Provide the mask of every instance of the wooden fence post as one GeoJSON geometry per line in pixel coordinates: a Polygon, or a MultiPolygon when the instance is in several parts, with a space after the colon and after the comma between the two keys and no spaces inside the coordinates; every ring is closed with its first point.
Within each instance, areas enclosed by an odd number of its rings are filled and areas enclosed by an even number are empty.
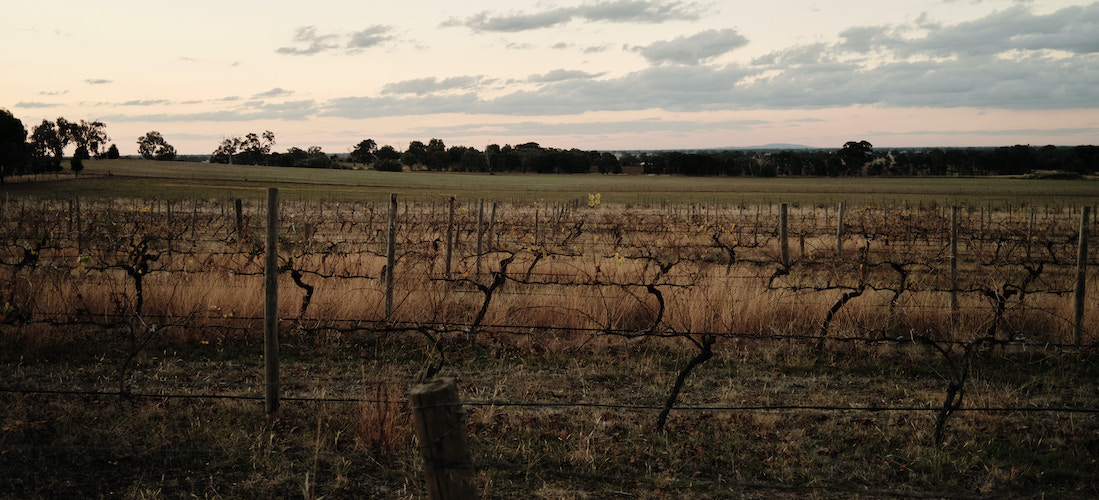
{"type": "Polygon", "coordinates": [[[477,224],[476,257],[476,275],[480,277],[482,269],[482,253],[483,245],[482,247],[484,220],[484,199],[482,198],[479,205],[477,224]]]}
{"type": "MultiPolygon", "coordinates": [[[[234,201],[235,209],[235,213],[236,231],[238,240],[243,240],[243,225],[242,204],[242,200],[238,198],[234,201]]],[[[270,190],[269,192],[269,202],[270,200],[270,190]]],[[[268,188],[271,189],[276,189],[274,188],[268,188]]]]}
{"type": "Polygon", "coordinates": [[[81,214],[80,198],[78,196],[75,200],[75,214],[74,216],[76,220],[76,235],[78,255],[83,255],[83,218],[81,214]]]}
{"type": "Polygon", "coordinates": [[[1031,206],[1029,213],[1029,221],[1027,230],[1026,241],[1026,260],[1030,262],[1031,256],[1031,249],[1033,234],[1035,226],[1035,209],[1031,206]]]}
{"type": "Polygon", "coordinates": [[[397,211],[398,207],[397,200],[397,194],[393,193],[390,200],[387,243],[387,261],[385,279],[385,316],[387,324],[390,320],[393,312],[394,280],[396,257],[396,241],[397,211]]]}
{"type": "Polygon", "coordinates": [[[429,498],[436,500],[445,499],[471,499],[475,497],[474,480],[474,471],[467,447],[464,413],[461,408],[455,380],[451,378],[442,378],[414,387],[410,393],[411,405],[415,432],[424,462],[424,470],[429,498]]]}
{"type": "Polygon", "coordinates": [[[837,225],[836,248],[836,254],[837,258],[842,258],[843,249],[844,227],[845,202],[840,202],[839,204],[837,216],[837,225]]]}
{"type": "Polygon", "coordinates": [[[780,260],[783,267],[788,268],[790,264],[789,255],[788,228],[788,204],[784,202],[780,204],[780,260]]]}
{"type": "Polygon", "coordinates": [[[449,214],[447,228],[446,239],[445,278],[449,280],[451,277],[451,268],[453,251],[454,239],[453,233],[455,214],[455,197],[451,196],[449,200],[449,214]]]}
{"type": "Polygon", "coordinates": [[[957,226],[957,206],[951,208],[950,245],[950,280],[951,286],[950,295],[949,310],[952,322],[957,315],[958,305],[958,301],[957,290],[958,286],[957,275],[957,237],[958,233],[957,226]]]}
{"type": "MultiPolygon", "coordinates": [[[[276,414],[279,407],[279,386],[278,305],[278,241],[279,217],[277,188],[269,188],[267,204],[267,226],[265,264],[264,349],[265,371],[265,408],[268,415],[276,414]]],[[[238,198],[237,207],[241,206],[238,198]]]]}
{"type": "Polygon", "coordinates": [[[1083,206],[1079,232],[1077,268],[1077,280],[1075,294],[1074,339],[1075,345],[1081,345],[1084,331],[1083,325],[1084,317],[1086,282],[1086,268],[1088,252],[1088,247],[1087,243],[1088,235],[1087,227],[1090,207],[1083,206]]]}
{"type": "Polygon", "coordinates": [[[493,202],[491,209],[490,219],[488,225],[487,232],[489,236],[489,244],[492,249],[498,247],[499,243],[497,240],[494,244],[493,240],[495,221],[496,223],[497,203],[493,202]]]}

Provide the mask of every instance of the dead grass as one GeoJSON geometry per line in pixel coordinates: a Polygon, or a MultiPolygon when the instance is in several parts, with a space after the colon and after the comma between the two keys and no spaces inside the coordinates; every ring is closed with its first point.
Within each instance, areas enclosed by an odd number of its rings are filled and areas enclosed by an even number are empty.
{"type": "MultiPolygon", "coordinates": [[[[886,338],[908,342],[814,342],[770,337],[819,334],[827,311],[862,279],[857,254],[866,239],[848,244],[846,260],[836,260],[825,213],[806,207],[796,220],[810,236],[787,274],[777,274],[777,246],[766,211],[754,227],[755,211],[592,210],[583,218],[543,207],[537,233],[530,205],[501,211],[477,276],[473,213],[462,214],[451,281],[443,280],[442,209],[414,204],[400,234],[394,329],[376,329],[384,309],[380,222],[364,204],[339,209],[312,204],[295,213],[282,260],[314,291],[303,313],[304,291],[285,272],[279,281],[283,391],[288,397],[358,397],[356,402],[285,402],[278,418],[263,418],[261,402],[247,399],[0,394],[0,490],[18,496],[420,497],[424,492],[404,394],[430,372],[457,378],[468,410],[467,429],[485,497],[500,498],[710,497],[1017,496],[1095,497],[1099,425],[1094,413],[959,411],[949,419],[943,444],[933,443],[935,416],[963,349],[947,346],[950,358],[913,338],[968,341],[987,333],[995,318],[988,293],[1022,285],[1021,265],[995,265],[996,254],[976,243],[962,255],[964,286],[957,318],[948,314],[940,243],[932,236],[885,244],[878,222],[865,279],[872,285],[838,311],[826,332],[831,338],[886,338]],[[692,407],[826,406],[926,408],[930,410],[675,410],[662,434],[654,430],[656,410],[583,406],[590,403],[660,407],[679,371],[699,352],[695,338],[720,333],[713,358],[693,371],[677,404],[692,407]],[[467,331],[503,258],[513,254],[508,281],[494,293],[481,327],[467,331]],[[902,261],[910,268],[907,287],[890,306],[900,275],[886,261],[902,261]],[[333,217],[307,230],[296,222],[322,210],[333,217]],[[565,404],[539,407],[491,405],[492,401],[565,404]],[[737,246],[735,263],[714,239],[737,246]],[[672,338],[639,335],[654,328],[672,338]]],[[[124,239],[86,240],[84,266],[64,224],[47,218],[8,226],[12,240],[2,251],[7,324],[0,326],[0,379],[8,387],[111,391],[123,386],[139,394],[257,396],[262,387],[262,279],[254,240],[237,241],[215,206],[194,208],[208,217],[193,241],[188,227],[175,228],[173,243],[155,243],[157,259],[143,276],[143,311],[136,315],[136,279],[121,269],[141,236],[171,229],[146,220],[124,223],[126,203],[108,205],[124,239]],[[40,249],[38,265],[17,267],[26,247],[52,230],[60,245],[40,249]]],[[[962,408],[1097,407],[1095,353],[1043,346],[1070,340],[1071,294],[1054,293],[1071,288],[1071,267],[1048,265],[1021,302],[1013,294],[997,324],[997,336],[1027,341],[975,350],[962,408]]],[[[1044,236],[1071,234],[1056,219],[1044,236]]],[[[1098,331],[1094,306],[1090,305],[1088,330],[1098,331]]],[[[1069,244],[1050,247],[1064,261],[1069,244]]]]}

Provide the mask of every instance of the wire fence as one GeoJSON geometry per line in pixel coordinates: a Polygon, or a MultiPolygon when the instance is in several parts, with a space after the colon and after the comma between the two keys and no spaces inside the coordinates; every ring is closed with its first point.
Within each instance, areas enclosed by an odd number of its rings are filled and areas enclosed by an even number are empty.
{"type": "MultiPolygon", "coordinates": [[[[385,203],[289,202],[279,209],[279,329],[286,339],[351,334],[400,339],[427,354],[450,345],[512,345],[563,337],[580,346],[594,338],[624,341],[649,338],[704,360],[714,342],[829,346],[861,344],[923,350],[940,359],[945,402],[917,404],[680,404],[673,395],[667,403],[577,398],[571,401],[472,397],[456,404],[469,409],[715,413],[885,413],[976,414],[1093,415],[1099,412],[1094,400],[965,406],[953,394],[970,382],[969,369],[978,351],[997,357],[1028,350],[1084,357],[1094,355],[1099,329],[1093,300],[1082,310],[1072,306],[1083,291],[1095,294],[1096,253],[1079,250],[1096,223],[1094,213],[1072,207],[910,206],[750,206],[640,202],[629,208],[600,206],[580,200],[550,205],[516,203],[483,209],[473,202],[406,203],[395,221],[397,255],[389,255],[385,203]],[[385,312],[385,297],[394,297],[394,311],[385,312]]],[[[152,390],[134,381],[132,363],[155,340],[186,338],[206,343],[230,335],[253,337],[263,330],[262,287],[264,241],[257,226],[266,208],[261,203],[226,200],[4,200],[0,204],[0,272],[6,276],[0,330],[15,338],[30,338],[44,331],[108,342],[119,373],[104,378],[123,388],[10,384],[0,392],[18,397],[260,402],[267,398],[243,387],[152,390]]],[[[308,396],[309,388],[292,388],[279,398],[289,404],[411,405],[409,398],[308,396]]],[[[679,367],[681,383],[691,369],[679,367]]]]}

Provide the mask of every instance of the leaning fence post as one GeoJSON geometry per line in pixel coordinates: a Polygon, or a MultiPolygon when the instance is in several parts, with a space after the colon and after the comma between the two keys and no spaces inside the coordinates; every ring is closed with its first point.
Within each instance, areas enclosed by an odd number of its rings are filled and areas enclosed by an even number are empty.
{"type": "Polygon", "coordinates": [[[278,313],[277,309],[278,285],[277,275],[278,271],[278,230],[279,224],[278,201],[278,188],[269,188],[267,204],[267,226],[265,264],[264,349],[265,371],[265,408],[268,415],[277,413],[279,405],[279,365],[278,342],[278,313]]]}
{"type": "Polygon", "coordinates": [[[1086,265],[1088,252],[1087,239],[1087,227],[1090,207],[1084,206],[1082,209],[1082,213],[1079,231],[1078,253],[1077,266],[1077,279],[1075,295],[1074,338],[1074,343],[1079,346],[1082,341],[1084,329],[1083,325],[1084,317],[1086,282],[1086,265]]]}
{"type": "Polygon", "coordinates": [[[387,322],[390,321],[393,311],[394,279],[396,259],[396,222],[398,205],[397,204],[397,194],[391,194],[388,226],[387,249],[387,261],[385,277],[385,317],[387,322]]]}
{"type": "Polygon", "coordinates": [[[415,432],[424,462],[424,472],[430,499],[470,499],[475,497],[474,484],[474,471],[467,447],[464,413],[458,397],[456,382],[453,378],[441,378],[415,387],[409,392],[415,432]]]}

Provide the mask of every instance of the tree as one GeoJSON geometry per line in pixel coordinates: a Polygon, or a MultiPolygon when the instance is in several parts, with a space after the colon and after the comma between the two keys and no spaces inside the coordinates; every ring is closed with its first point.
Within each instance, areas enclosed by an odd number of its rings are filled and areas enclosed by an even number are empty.
{"type": "Polygon", "coordinates": [[[374,161],[377,148],[376,142],[371,139],[365,139],[356,145],[354,149],[350,154],[350,158],[353,163],[361,163],[365,165],[374,161]]]}
{"type": "Polygon", "coordinates": [[[386,145],[377,150],[375,156],[380,160],[392,160],[396,161],[401,159],[401,153],[396,151],[392,146],[386,145]]]}
{"type": "Polygon", "coordinates": [[[65,139],[61,133],[57,123],[44,119],[41,123],[33,128],[31,135],[30,144],[33,167],[36,172],[47,171],[60,171],[62,154],[65,143],[65,139]]]}
{"type": "Polygon", "coordinates": [[[502,151],[498,144],[491,144],[486,147],[485,153],[486,168],[490,175],[494,175],[495,161],[502,151]]]}
{"type": "Polygon", "coordinates": [[[237,153],[242,141],[240,137],[229,137],[223,139],[216,150],[212,154],[210,161],[213,163],[222,163],[233,164],[233,158],[237,153]]]}
{"type": "Polygon", "coordinates": [[[254,165],[258,165],[267,163],[267,158],[274,144],[274,133],[268,130],[261,135],[254,133],[248,133],[240,144],[240,153],[247,163],[254,165]]]}
{"type": "Polygon", "coordinates": [[[336,166],[336,163],[327,155],[323,152],[321,146],[309,146],[306,151],[308,157],[305,161],[303,166],[310,168],[332,168],[336,166]]]}
{"type": "Polygon", "coordinates": [[[394,172],[400,172],[404,170],[400,162],[395,159],[389,158],[380,159],[373,163],[372,169],[379,171],[394,172]]]}
{"type": "Polygon", "coordinates": [[[170,161],[174,160],[176,156],[176,149],[167,142],[158,131],[151,131],[138,139],[138,151],[144,159],[151,159],[159,161],[170,161]]]}
{"type": "Polygon", "coordinates": [[[839,153],[844,165],[847,174],[856,174],[861,173],[861,169],[865,164],[873,159],[873,148],[872,144],[864,140],[859,141],[849,141],[845,143],[839,153]]]}
{"type": "Polygon", "coordinates": [[[109,139],[104,130],[105,124],[99,121],[87,122],[81,120],[79,124],[73,123],[68,123],[68,133],[73,143],[80,147],[84,147],[89,154],[89,158],[93,155],[97,157],[100,155],[100,147],[106,143],[109,139]]]}
{"type": "Polygon", "coordinates": [[[236,136],[223,139],[216,150],[212,153],[210,161],[214,163],[243,164],[250,164],[254,165],[265,164],[269,163],[271,150],[275,142],[274,133],[268,130],[261,134],[249,133],[242,137],[236,136]]]}
{"type": "Polygon", "coordinates": [[[84,168],[83,160],[91,158],[86,146],[79,146],[70,162],[70,169],[77,177],[84,168]]]}
{"type": "Polygon", "coordinates": [[[106,157],[109,159],[116,159],[120,158],[120,154],[118,149],[115,144],[111,144],[106,153],[106,157]]]}
{"type": "Polygon", "coordinates": [[[21,121],[5,109],[0,108],[0,185],[4,182],[4,177],[21,174],[25,172],[29,163],[29,158],[26,141],[27,131],[21,121]]]}
{"type": "Polygon", "coordinates": [[[605,152],[599,155],[595,162],[595,164],[599,173],[613,173],[618,174],[622,172],[622,167],[617,157],[613,154],[605,152]]]}
{"type": "Polygon", "coordinates": [[[411,167],[418,164],[422,164],[426,165],[428,161],[429,155],[427,148],[421,141],[411,141],[408,148],[401,156],[401,163],[407,166],[411,167]]]}

